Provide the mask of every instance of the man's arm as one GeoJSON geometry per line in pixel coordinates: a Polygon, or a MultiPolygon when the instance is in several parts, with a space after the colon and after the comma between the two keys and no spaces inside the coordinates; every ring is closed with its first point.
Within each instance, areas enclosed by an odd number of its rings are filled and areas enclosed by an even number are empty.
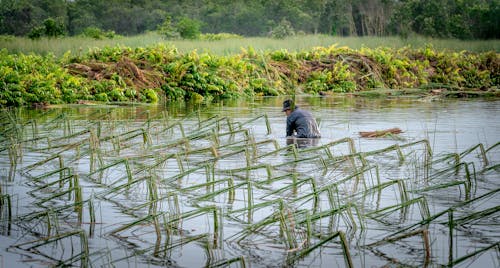
{"type": "Polygon", "coordinates": [[[294,129],[294,122],[292,116],[288,116],[287,118],[286,135],[288,137],[293,135],[294,129]]]}

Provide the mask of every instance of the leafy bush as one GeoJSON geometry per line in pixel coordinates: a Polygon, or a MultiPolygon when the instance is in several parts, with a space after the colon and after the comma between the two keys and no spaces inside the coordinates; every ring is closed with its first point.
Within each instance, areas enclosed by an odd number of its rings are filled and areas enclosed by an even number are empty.
{"type": "Polygon", "coordinates": [[[185,39],[197,39],[200,37],[201,33],[201,22],[196,20],[191,19],[187,17],[183,17],[177,24],[177,29],[181,37],[185,39]]]}
{"type": "Polygon", "coordinates": [[[144,99],[145,102],[152,103],[157,103],[159,99],[157,94],[155,90],[153,89],[145,89],[143,93],[144,99]]]}
{"type": "Polygon", "coordinates": [[[167,16],[163,23],[156,28],[158,28],[157,30],[159,34],[163,36],[167,39],[177,39],[181,36],[179,32],[175,26],[173,24],[170,16],[167,16]]]}
{"type": "Polygon", "coordinates": [[[166,97],[171,100],[183,100],[185,97],[186,93],[182,88],[178,87],[178,86],[176,82],[170,82],[170,83],[162,85],[162,87],[161,87],[166,97]]]}
{"type": "Polygon", "coordinates": [[[64,35],[65,27],[63,23],[55,20],[53,18],[49,18],[45,20],[44,20],[43,24],[45,28],[45,35],[49,37],[55,37],[62,36],[64,35]]]}
{"type": "Polygon", "coordinates": [[[109,101],[108,97],[106,93],[99,93],[95,95],[95,100],[98,101],[103,102],[107,102],[109,101]]]}
{"type": "Polygon", "coordinates": [[[45,31],[44,27],[40,26],[36,26],[35,28],[34,26],[28,34],[28,38],[33,39],[39,39],[44,36],[45,31]]]}
{"type": "Polygon", "coordinates": [[[260,78],[254,78],[256,79],[251,79],[249,84],[251,91],[255,92],[256,95],[261,96],[278,96],[279,92],[269,84],[271,84],[266,79],[260,78]]]}
{"type": "Polygon", "coordinates": [[[85,37],[93,38],[97,40],[108,38],[108,39],[112,39],[116,37],[117,36],[114,31],[105,31],[97,27],[88,27],[84,29],[81,35],[85,37]]]}
{"type": "Polygon", "coordinates": [[[225,33],[219,33],[215,34],[211,33],[206,33],[208,34],[201,34],[200,36],[200,40],[216,41],[230,39],[238,39],[245,38],[242,36],[237,34],[225,33]]]}
{"type": "Polygon", "coordinates": [[[283,39],[286,37],[295,35],[295,31],[291,23],[285,19],[283,18],[278,25],[271,30],[269,34],[270,37],[279,39],[283,39]]]}
{"type": "Polygon", "coordinates": [[[40,38],[44,36],[53,38],[55,37],[64,36],[65,34],[65,27],[63,23],[56,20],[52,18],[48,18],[43,21],[43,25],[41,26],[36,26],[32,28],[32,30],[28,33],[28,37],[31,39],[36,39],[40,38]]]}

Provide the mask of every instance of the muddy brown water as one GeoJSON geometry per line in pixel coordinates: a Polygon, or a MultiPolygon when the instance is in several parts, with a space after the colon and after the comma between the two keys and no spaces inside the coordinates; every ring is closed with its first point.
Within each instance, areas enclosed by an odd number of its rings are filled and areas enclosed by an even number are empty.
{"type": "Polygon", "coordinates": [[[2,198],[0,220],[0,267],[42,267],[58,265],[105,267],[227,267],[342,267],[351,264],[355,267],[416,266],[499,267],[500,185],[498,180],[500,156],[500,104],[499,100],[377,99],[299,96],[296,103],[302,108],[311,110],[318,120],[322,137],[315,146],[296,150],[287,146],[285,135],[285,116],[281,111],[282,98],[265,98],[248,101],[231,101],[206,105],[182,103],[153,106],[69,106],[39,110],[20,109],[3,112],[1,118],[0,182],[2,198]],[[358,132],[380,130],[399,127],[404,133],[380,138],[361,138],[358,132]]]}

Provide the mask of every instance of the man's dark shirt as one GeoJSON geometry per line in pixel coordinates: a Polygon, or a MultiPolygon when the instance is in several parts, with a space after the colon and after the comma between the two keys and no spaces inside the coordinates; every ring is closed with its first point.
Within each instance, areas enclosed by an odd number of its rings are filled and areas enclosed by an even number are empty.
{"type": "Polygon", "coordinates": [[[316,121],[310,112],[305,110],[300,109],[296,106],[294,111],[287,117],[287,122],[286,135],[291,136],[296,132],[295,137],[300,138],[320,138],[321,136],[320,132],[317,125],[316,121]]]}

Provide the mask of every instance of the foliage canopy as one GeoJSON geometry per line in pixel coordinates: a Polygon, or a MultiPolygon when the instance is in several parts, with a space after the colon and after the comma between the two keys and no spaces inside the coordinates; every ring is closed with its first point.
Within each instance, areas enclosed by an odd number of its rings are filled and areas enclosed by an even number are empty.
{"type": "MultiPolygon", "coordinates": [[[[209,0],[205,1],[191,0],[142,0],[138,1],[120,0],[75,0],[71,1],[59,0],[2,0],[0,6],[0,35],[27,36],[31,31],[34,36],[41,33],[40,27],[45,24],[45,29],[56,29],[44,23],[49,18],[61,23],[63,31],[71,35],[77,35],[92,27],[115,32],[121,35],[133,35],[160,29],[167,35],[181,33],[190,38],[198,36],[198,31],[205,33],[230,33],[246,36],[265,36],[272,32],[283,33],[284,21],[290,22],[287,29],[308,34],[325,34],[341,36],[370,36],[401,35],[406,36],[413,34],[444,38],[477,39],[500,39],[500,0],[449,0],[445,1],[425,0],[295,0],[266,1],[256,0],[209,0]],[[175,28],[168,29],[169,24],[175,28]]],[[[44,34],[60,34],[59,30],[44,34]]]]}

